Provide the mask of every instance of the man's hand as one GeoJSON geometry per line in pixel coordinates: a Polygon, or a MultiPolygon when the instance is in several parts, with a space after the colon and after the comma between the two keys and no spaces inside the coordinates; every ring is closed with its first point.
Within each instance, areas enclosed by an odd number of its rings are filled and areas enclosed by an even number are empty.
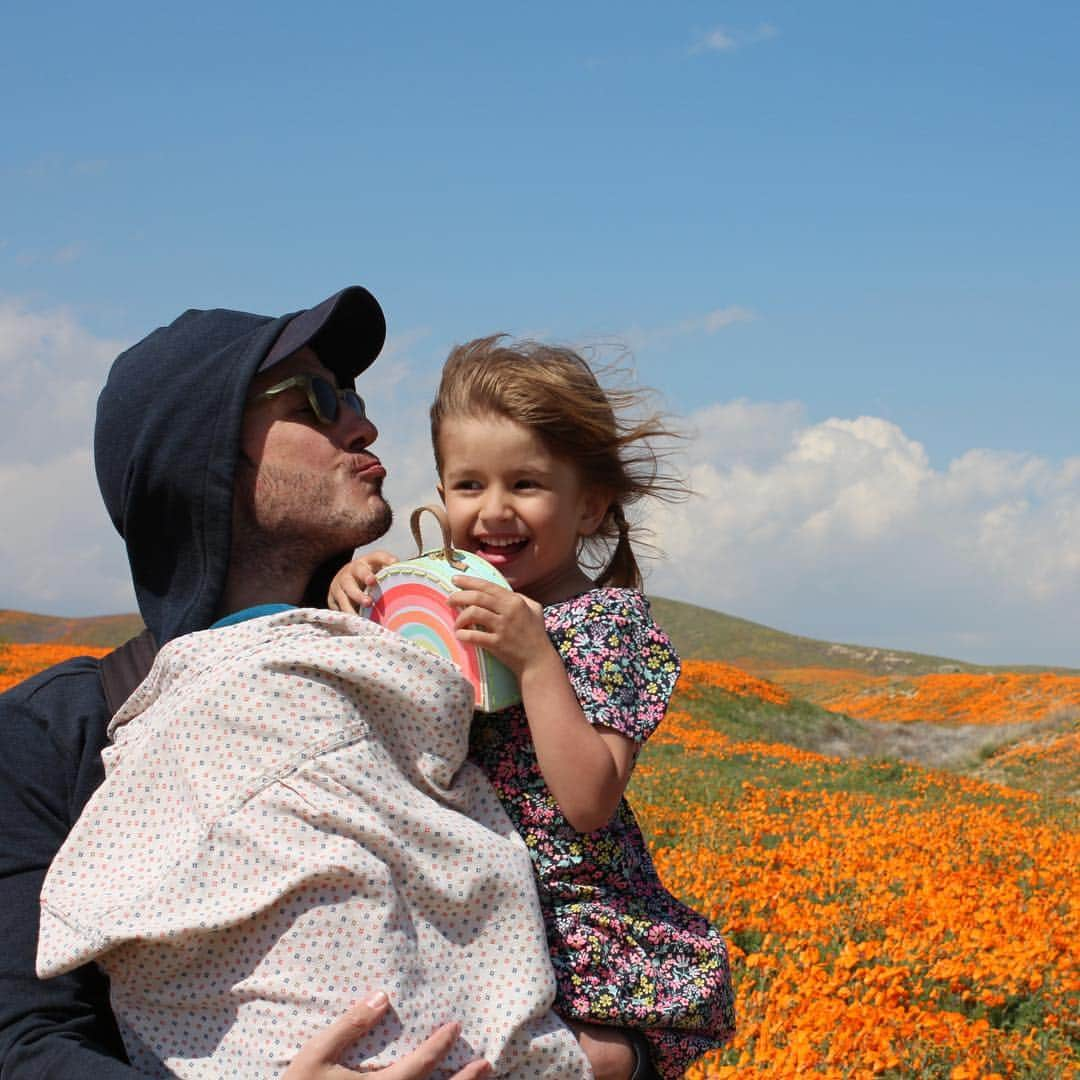
{"type": "Polygon", "coordinates": [[[383,550],[378,550],[352,560],[336,574],[330,586],[327,604],[329,608],[347,613],[357,614],[361,608],[369,608],[373,602],[368,591],[376,585],[375,574],[380,570],[399,561],[394,555],[383,550]]]}
{"type": "MultiPolygon", "coordinates": [[[[357,1004],[306,1043],[280,1080],[402,1080],[426,1080],[444,1059],[460,1033],[460,1026],[455,1023],[444,1024],[414,1050],[392,1065],[375,1071],[357,1072],[339,1064],[341,1057],[357,1037],[364,1034],[377,1024],[387,1010],[390,1002],[385,994],[379,993],[357,1004]]],[[[455,1074],[450,1080],[478,1080],[491,1074],[491,1065],[483,1059],[471,1062],[455,1074]]]]}

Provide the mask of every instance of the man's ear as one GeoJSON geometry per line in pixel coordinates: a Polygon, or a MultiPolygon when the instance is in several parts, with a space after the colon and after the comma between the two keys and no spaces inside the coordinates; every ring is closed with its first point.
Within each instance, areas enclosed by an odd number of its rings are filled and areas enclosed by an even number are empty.
{"type": "Polygon", "coordinates": [[[587,537],[593,535],[601,524],[611,505],[611,497],[607,492],[596,489],[591,489],[583,495],[578,533],[582,537],[587,537]]]}

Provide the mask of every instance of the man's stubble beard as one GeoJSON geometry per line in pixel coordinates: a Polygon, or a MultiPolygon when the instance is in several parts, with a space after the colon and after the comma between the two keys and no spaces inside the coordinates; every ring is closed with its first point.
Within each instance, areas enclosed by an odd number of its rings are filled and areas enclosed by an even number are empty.
{"type": "Polygon", "coordinates": [[[382,483],[364,500],[365,506],[340,505],[340,492],[329,476],[301,475],[264,464],[259,471],[257,503],[253,471],[241,461],[236,481],[233,523],[233,558],[254,573],[271,578],[289,578],[301,570],[309,575],[331,558],[351,555],[355,549],[372,543],[390,531],[394,513],[381,493],[382,483]]]}

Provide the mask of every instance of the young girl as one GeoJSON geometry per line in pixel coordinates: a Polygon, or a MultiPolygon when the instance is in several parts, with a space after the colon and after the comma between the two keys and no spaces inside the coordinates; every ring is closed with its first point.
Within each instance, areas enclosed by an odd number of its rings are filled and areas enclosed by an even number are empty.
{"type": "MultiPolygon", "coordinates": [[[[532,856],[557,984],[556,1010],[588,1039],[591,1025],[617,1026],[635,1032],[640,1076],[650,1075],[649,1059],[663,1078],[677,1078],[697,1056],[728,1041],[734,1030],[733,996],[725,941],[705,919],[672,897],[661,885],[632,812],[623,797],[638,751],[664,715],[680,666],[668,637],[650,618],[624,508],[646,496],[676,494],[680,483],[662,473],[649,439],[666,434],[656,417],[631,425],[615,414],[639,399],[634,393],[604,391],[582,358],[567,349],[532,343],[509,346],[497,335],[457,347],[446,363],[430,419],[439,483],[455,546],[483,557],[503,573],[514,592],[469,577],[456,577],[459,639],[485,648],[510,667],[520,682],[522,706],[474,717],[469,754],[487,774],[532,856]]],[[[374,568],[386,561],[382,552],[370,560],[357,559],[338,575],[331,589],[330,606],[349,611],[369,603],[374,568]]]]}

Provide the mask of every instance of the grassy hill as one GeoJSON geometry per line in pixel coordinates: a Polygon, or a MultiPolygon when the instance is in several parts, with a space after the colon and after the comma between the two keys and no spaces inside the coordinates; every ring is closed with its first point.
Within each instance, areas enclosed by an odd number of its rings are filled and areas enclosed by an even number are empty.
{"type": "Polygon", "coordinates": [[[106,647],[117,646],[143,629],[142,619],[136,614],[125,614],[75,618],[41,615],[15,610],[0,610],[0,642],[20,644],[73,644],[106,647]]]}
{"type": "Polygon", "coordinates": [[[752,671],[767,671],[772,669],[813,667],[857,670],[872,674],[920,675],[946,672],[1043,671],[1074,673],[1076,669],[1023,666],[997,667],[974,664],[949,658],[870,646],[834,643],[787,633],[747,620],[690,604],[657,597],[650,597],[655,616],[671,637],[683,658],[721,660],[752,671]]]}
{"type": "MultiPolygon", "coordinates": [[[[836,643],[795,635],[721,612],[660,597],[650,597],[654,612],[684,658],[720,660],[755,671],[789,668],[816,667],[864,671],[871,674],[921,675],[943,672],[1026,671],[1046,670],[1076,674],[1076,669],[1013,666],[1008,668],[979,665],[944,657],[869,646],[836,643]]],[[[79,618],[39,615],[20,611],[0,610],[0,642],[78,644],[114,647],[143,629],[137,613],[79,618]]]]}

